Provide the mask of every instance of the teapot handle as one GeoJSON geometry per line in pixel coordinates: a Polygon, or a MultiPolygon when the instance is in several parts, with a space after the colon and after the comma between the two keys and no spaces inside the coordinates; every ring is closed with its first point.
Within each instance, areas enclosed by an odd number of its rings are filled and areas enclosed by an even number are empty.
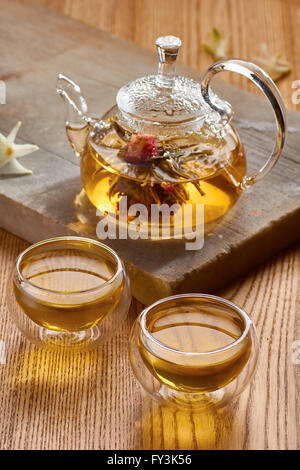
{"type": "Polygon", "coordinates": [[[250,79],[264,94],[268,99],[272,107],[275,116],[276,128],[276,140],[273,150],[266,163],[257,171],[251,175],[245,176],[241,184],[241,188],[245,189],[250,187],[269,173],[280,157],[285,142],[286,128],[286,118],[285,107],[282,98],[278,89],[271,78],[259,67],[252,63],[238,59],[226,59],[217,62],[210,66],[203,78],[201,85],[202,96],[211,109],[219,114],[221,118],[221,123],[225,124],[229,122],[233,113],[230,105],[226,102],[221,100],[212,92],[210,84],[212,78],[218,73],[224,71],[229,71],[236,72],[250,79]]]}

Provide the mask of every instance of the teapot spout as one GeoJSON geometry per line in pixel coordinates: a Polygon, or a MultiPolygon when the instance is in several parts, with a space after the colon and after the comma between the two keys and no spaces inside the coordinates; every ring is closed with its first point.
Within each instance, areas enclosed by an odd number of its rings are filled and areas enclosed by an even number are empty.
{"type": "Polygon", "coordinates": [[[58,74],[56,89],[57,93],[62,97],[65,103],[67,112],[66,117],[66,124],[73,126],[85,125],[90,121],[86,114],[88,110],[87,104],[83,96],[82,96],[80,87],[68,77],[62,74],[58,74]]]}
{"type": "Polygon", "coordinates": [[[62,74],[58,74],[56,89],[57,93],[61,96],[64,101],[66,109],[66,123],[65,121],[67,135],[70,143],[77,157],[80,157],[85,147],[89,128],[90,119],[87,115],[88,108],[85,100],[81,93],[80,87],[68,77],[62,74]]]}

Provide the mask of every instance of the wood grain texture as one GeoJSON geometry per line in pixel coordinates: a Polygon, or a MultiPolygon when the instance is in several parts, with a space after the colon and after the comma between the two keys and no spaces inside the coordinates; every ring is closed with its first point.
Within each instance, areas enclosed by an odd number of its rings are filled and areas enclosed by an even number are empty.
{"type": "MultiPolygon", "coordinates": [[[[1,307],[0,338],[6,343],[7,365],[0,365],[0,448],[6,449],[176,449],[299,449],[299,393],[300,381],[299,366],[292,364],[292,342],[300,337],[299,310],[300,264],[300,246],[285,252],[220,294],[244,307],[256,324],[260,338],[260,354],[257,374],[251,385],[234,405],[216,413],[189,414],[160,408],[142,392],[131,373],[127,350],[130,327],[141,306],[134,301],[128,318],[111,342],[98,351],[77,353],[37,350],[26,341],[12,323],[5,305],[5,288],[1,289],[0,299],[1,307]]],[[[0,254],[1,258],[0,279],[1,285],[5,286],[17,255],[28,244],[0,229],[0,254]]]]}
{"type": "MultiPolygon", "coordinates": [[[[291,86],[292,82],[300,77],[300,41],[299,32],[300,0],[113,0],[39,0],[39,2],[50,7],[75,19],[130,40],[143,47],[152,50],[156,38],[162,35],[169,34],[180,36],[184,45],[180,54],[179,61],[203,73],[213,60],[203,51],[201,44],[207,41],[207,35],[213,27],[217,27],[223,35],[230,38],[228,49],[228,56],[250,60],[261,55],[261,43],[266,43],[271,54],[281,53],[293,65],[293,73],[279,82],[279,87],[286,100],[286,105],[291,109],[300,110],[300,105],[293,104],[291,99],[292,91],[291,86]]],[[[244,78],[233,74],[223,79],[247,90],[256,92],[255,88],[244,78]]]]}
{"type": "MultiPolygon", "coordinates": [[[[0,339],[6,343],[7,365],[0,365],[0,448],[75,449],[214,449],[300,449],[300,405],[299,401],[300,379],[300,365],[293,365],[291,358],[293,340],[300,339],[299,306],[300,294],[300,247],[295,247],[281,254],[220,294],[244,307],[256,323],[260,337],[261,349],[257,374],[250,387],[233,406],[217,414],[192,415],[160,409],[142,393],[130,372],[127,353],[127,343],[130,326],[141,306],[134,302],[128,319],[114,339],[100,351],[75,355],[57,352],[38,351],[27,343],[11,322],[5,303],[5,288],[10,270],[18,253],[27,246],[25,242],[0,229],[0,303],[1,307],[0,326],[0,339]]],[[[205,68],[201,51],[193,46],[199,39],[197,25],[201,20],[204,25],[201,38],[214,25],[231,34],[235,56],[241,50],[255,55],[260,39],[269,38],[275,50],[281,50],[284,43],[286,56],[297,66],[299,18],[299,2],[293,1],[187,1],[180,0],[180,16],[177,0],[154,1],[88,1],[48,0],[43,2],[87,22],[92,20],[95,25],[133,40],[144,46],[152,47],[153,39],[162,32],[180,34],[189,44],[184,62],[195,67],[205,68]],[[223,5],[215,9],[212,4],[223,5]],[[252,36],[247,35],[252,27],[252,36]]],[[[287,101],[290,97],[289,77],[279,85],[287,101]]]]}

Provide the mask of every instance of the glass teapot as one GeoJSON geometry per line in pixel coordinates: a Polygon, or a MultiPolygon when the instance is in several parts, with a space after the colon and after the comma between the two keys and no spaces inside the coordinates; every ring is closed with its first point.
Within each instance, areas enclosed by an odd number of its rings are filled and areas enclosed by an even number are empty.
{"type": "MultiPolygon", "coordinates": [[[[66,127],[68,138],[76,155],[81,158],[81,174],[83,187],[89,200],[104,215],[111,214],[118,215],[121,201],[126,197],[127,208],[145,206],[144,218],[139,217],[140,230],[145,229],[150,238],[174,238],[176,230],[184,225],[184,234],[195,229],[195,211],[188,220],[175,215],[188,205],[193,208],[197,205],[204,207],[204,223],[207,228],[225,214],[237,200],[242,190],[248,188],[265,176],[278,160],[284,146],[286,125],[284,105],[280,93],[271,78],[259,67],[249,62],[237,59],[229,59],[216,62],[206,72],[200,83],[186,77],[175,75],[175,64],[181,44],[181,39],[171,36],[157,38],[156,44],[159,60],[158,73],[139,78],[122,87],[117,93],[116,104],[100,119],[89,117],[87,105],[78,85],[62,74],[58,75],[57,92],[63,97],[68,109],[66,127]],[[211,89],[210,83],[215,74],[223,71],[233,71],[245,76],[258,86],[269,100],[274,112],[277,132],[274,148],[266,163],[255,173],[247,175],[245,152],[238,134],[231,122],[233,111],[231,105],[217,97],[211,89]],[[153,205],[170,208],[169,218],[166,223],[161,216],[153,222],[151,212],[153,205]],[[169,231],[162,230],[167,222],[169,231]],[[155,223],[160,230],[152,230],[155,223]]],[[[135,221],[136,211],[128,209],[125,222],[128,226],[135,221]]]]}

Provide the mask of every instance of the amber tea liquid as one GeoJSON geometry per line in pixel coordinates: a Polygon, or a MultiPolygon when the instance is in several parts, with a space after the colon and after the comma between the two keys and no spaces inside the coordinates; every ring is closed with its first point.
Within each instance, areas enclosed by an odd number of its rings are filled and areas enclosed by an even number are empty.
{"type": "Polygon", "coordinates": [[[57,249],[54,242],[51,251],[51,243],[47,244],[47,251],[43,253],[31,254],[29,258],[24,257],[20,266],[21,273],[26,282],[14,280],[14,290],[17,302],[24,312],[36,323],[51,330],[68,332],[84,330],[93,327],[113,311],[121,296],[121,286],[105,284],[114,276],[116,269],[116,263],[112,260],[95,252],[93,247],[89,250],[82,250],[78,241],[78,249],[71,248],[66,241],[63,249],[57,249]]]}
{"type": "MultiPolygon", "coordinates": [[[[128,206],[137,203],[142,203],[150,210],[151,204],[166,203],[170,205],[175,203],[184,204],[203,204],[205,224],[213,223],[225,214],[235,203],[241,192],[240,185],[246,174],[246,160],[243,147],[234,128],[230,126],[225,137],[221,139],[204,130],[202,134],[190,134],[167,139],[162,145],[177,147],[189,157],[194,152],[204,152],[203,157],[198,157],[192,162],[187,162],[184,167],[188,170],[192,165],[195,172],[199,175],[198,186],[191,182],[181,181],[173,184],[175,191],[171,194],[151,180],[145,183],[147,175],[141,175],[139,179],[122,175],[122,162],[117,158],[123,144],[113,130],[104,137],[102,144],[97,146],[90,142],[82,149],[82,136],[86,135],[86,128],[80,130],[67,127],[67,134],[74,148],[80,149],[82,182],[89,199],[95,207],[108,206],[113,206],[118,214],[118,204],[121,196],[126,195],[128,200],[128,206]],[[118,162],[110,167],[109,162],[118,162]]],[[[196,225],[193,219],[191,228],[196,225]]]]}
{"type": "Polygon", "coordinates": [[[238,376],[246,364],[251,353],[251,340],[247,338],[239,344],[222,352],[215,353],[213,352],[229,346],[241,337],[244,326],[240,320],[231,318],[224,312],[212,309],[213,307],[207,308],[197,307],[194,302],[190,307],[172,307],[162,312],[155,313],[147,325],[147,329],[153,338],[168,348],[186,353],[194,353],[194,356],[179,354],[143,339],[143,334],[139,339],[139,348],[142,359],[149,370],[160,382],[176,390],[188,393],[197,392],[210,392],[222,388],[238,376]],[[201,356],[195,353],[208,353],[201,356]]]}

